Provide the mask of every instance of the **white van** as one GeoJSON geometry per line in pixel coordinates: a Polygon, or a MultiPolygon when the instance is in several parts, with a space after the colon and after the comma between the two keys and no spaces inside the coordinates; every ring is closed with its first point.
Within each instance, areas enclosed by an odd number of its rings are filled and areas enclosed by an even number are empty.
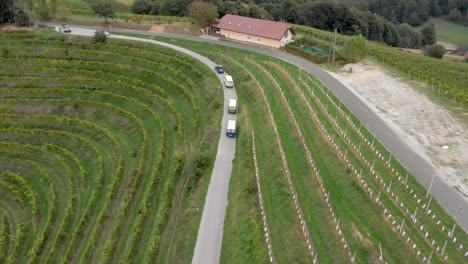
{"type": "Polygon", "coordinates": [[[224,83],[227,89],[228,88],[233,88],[234,86],[234,84],[232,76],[228,75],[227,74],[224,78],[224,83]]]}
{"type": "Polygon", "coordinates": [[[236,135],[236,121],[234,120],[229,120],[228,123],[227,132],[226,130],[226,135],[230,137],[235,137],[236,135]]]}
{"type": "Polygon", "coordinates": [[[233,99],[230,99],[228,105],[228,113],[230,113],[235,114],[237,111],[237,100],[233,99]]]}

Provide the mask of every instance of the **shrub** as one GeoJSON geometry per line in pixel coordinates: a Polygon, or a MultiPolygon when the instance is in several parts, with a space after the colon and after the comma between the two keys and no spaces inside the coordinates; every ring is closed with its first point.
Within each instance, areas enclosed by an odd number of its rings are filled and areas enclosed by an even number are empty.
{"type": "Polygon", "coordinates": [[[367,41],[362,35],[357,35],[359,36],[353,36],[348,39],[345,43],[342,52],[345,58],[351,62],[356,62],[366,57],[368,52],[368,48],[367,41]]]}
{"type": "Polygon", "coordinates": [[[33,25],[33,24],[28,14],[28,13],[21,9],[22,10],[17,11],[16,15],[15,16],[15,23],[19,26],[25,26],[29,27],[29,26],[33,25]]]}
{"type": "Polygon", "coordinates": [[[96,31],[94,36],[92,40],[93,44],[94,43],[106,44],[107,42],[107,37],[104,32],[105,31],[96,31]]]}
{"type": "Polygon", "coordinates": [[[435,45],[429,46],[426,52],[426,55],[434,58],[441,59],[444,55],[446,51],[444,47],[441,45],[437,44],[435,45]]]}
{"type": "Polygon", "coordinates": [[[9,54],[9,50],[6,48],[5,47],[2,51],[2,54],[3,58],[7,58],[9,54]]]}

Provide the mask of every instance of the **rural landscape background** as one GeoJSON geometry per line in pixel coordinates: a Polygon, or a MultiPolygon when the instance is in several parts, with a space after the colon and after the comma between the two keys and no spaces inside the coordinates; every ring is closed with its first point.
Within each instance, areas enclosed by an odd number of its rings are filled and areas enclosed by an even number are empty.
{"type": "Polygon", "coordinates": [[[331,1],[292,0],[265,1],[117,0],[7,0],[0,3],[0,247],[0,263],[192,263],[211,182],[222,176],[214,172],[215,165],[235,150],[232,167],[222,175],[227,178],[225,217],[221,221],[220,263],[468,263],[468,0],[353,0],[331,1]],[[296,31],[292,42],[279,50],[227,40],[209,29],[226,13],[287,23],[296,31]],[[227,96],[235,92],[240,106],[235,116],[226,112],[227,96]],[[226,138],[226,118],[237,118],[236,138],[226,138]],[[225,74],[233,75],[235,86],[231,91],[220,82],[225,74]],[[214,64],[223,65],[226,73],[215,73],[214,64]],[[236,144],[233,150],[221,147],[225,141],[236,144]]]}

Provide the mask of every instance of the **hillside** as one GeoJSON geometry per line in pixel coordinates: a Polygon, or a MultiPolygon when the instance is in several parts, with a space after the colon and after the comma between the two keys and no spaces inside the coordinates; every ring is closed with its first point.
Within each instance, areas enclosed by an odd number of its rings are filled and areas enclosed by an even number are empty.
{"type": "MultiPolygon", "coordinates": [[[[173,205],[184,206],[184,201],[173,201],[173,197],[184,195],[191,198],[187,210],[203,201],[204,183],[215,155],[216,130],[221,118],[219,83],[213,74],[209,75],[202,74],[206,69],[197,61],[175,51],[153,45],[114,41],[104,45],[91,44],[87,38],[64,36],[47,30],[40,33],[25,31],[0,32],[0,47],[2,54],[0,61],[0,203],[0,263],[59,262],[109,263],[118,260],[128,263],[149,263],[156,255],[173,205]],[[202,159],[203,167],[197,165],[202,159]]],[[[196,218],[191,217],[185,226],[189,230],[196,230],[196,218]]]]}

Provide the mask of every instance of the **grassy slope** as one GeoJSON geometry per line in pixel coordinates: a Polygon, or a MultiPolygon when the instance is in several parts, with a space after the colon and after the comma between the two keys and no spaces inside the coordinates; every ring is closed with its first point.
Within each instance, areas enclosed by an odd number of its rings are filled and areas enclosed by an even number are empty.
{"type": "MultiPolygon", "coordinates": [[[[461,44],[468,45],[468,26],[458,25],[460,24],[453,23],[449,21],[438,18],[431,18],[424,24],[432,23],[435,25],[436,35],[437,40],[457,45],[461,44]]],[[[415,27],[415,30],[419,31],[423,26],[415,27]]]]}

